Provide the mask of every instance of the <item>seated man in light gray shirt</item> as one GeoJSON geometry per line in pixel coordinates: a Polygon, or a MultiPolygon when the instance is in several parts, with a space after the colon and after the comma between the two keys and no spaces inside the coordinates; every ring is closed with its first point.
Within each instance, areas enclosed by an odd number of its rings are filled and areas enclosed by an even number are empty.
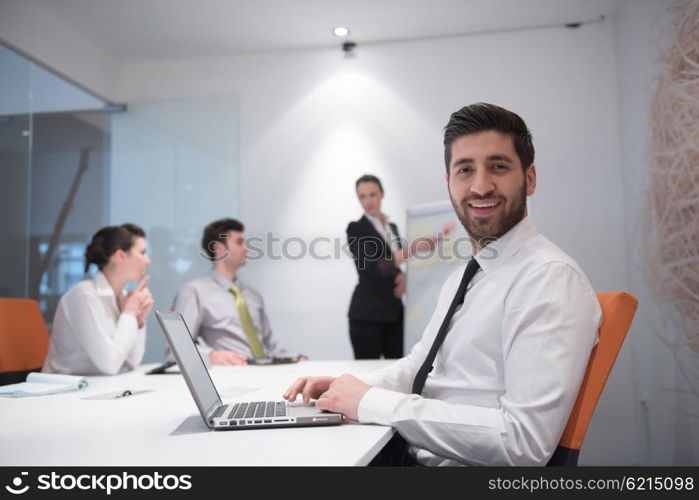
{"type": "Polygon", "coordinates": [[[186,283],[179,291],[174,300],[173,309],[182,315],[203,356],[208,356],[212,364],[227,365],[246,365],[249,359],[289,357],[304,359],[302,355],[292,355],[278,346],[273,338],[269,321],[265,312],[263,300],[260,294],[237,278],[237,270],[245,264],[248,250],[243,236],[244,226],[237,220],[228,218],[212,222],[203,230],[202,247],[212,261],[211,273],[186,283]]]}

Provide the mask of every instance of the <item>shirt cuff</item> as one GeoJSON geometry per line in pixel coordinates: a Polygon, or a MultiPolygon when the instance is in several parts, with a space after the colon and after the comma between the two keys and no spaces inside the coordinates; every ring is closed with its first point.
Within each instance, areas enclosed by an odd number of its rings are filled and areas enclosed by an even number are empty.
{"type": "Polygon", "coordinates": [[[358,407],[358,420],[362,423],[372,423],[390,426],[393,422],[393,418],[396,408],[406,399],[410,397],[410,395],[384,389],[373,387],[363,396],[358,407]]]}
{"type": "Polygon", "coordinates": [[[122,324],[127,325],[126,328],[133,329],[134,331],[138,331],[138,323],[137,319],[134,315],[127,313],[121,313],[119,317],[117,325],[122,324]]]}
{"type": "Polygon", "coordinates": [[[381,382],[383,381],[383,377],[381,375],[378,371],[376,371],[369,373],[364,373],[356,375],[355,376],[364,383],[373,387],[381,387],[381,382]]]}

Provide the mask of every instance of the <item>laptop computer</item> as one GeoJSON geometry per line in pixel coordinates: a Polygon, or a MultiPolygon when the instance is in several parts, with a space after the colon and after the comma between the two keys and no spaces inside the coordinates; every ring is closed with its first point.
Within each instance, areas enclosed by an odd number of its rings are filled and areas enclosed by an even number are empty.
{"type": "Polygon", "coordinates": [[[223,404],[206,367],[183,318],[179,313],[169,311],[157,310],[156,316],[175,357],[186,383],[207,426],[214,430],[237,430],[259,428],[303,426],[338,425],[344,420],[342,414],[324,412],[311,405],[301,405],[284,401],[269,401],[239,402],[228,404],[223,404]]]}

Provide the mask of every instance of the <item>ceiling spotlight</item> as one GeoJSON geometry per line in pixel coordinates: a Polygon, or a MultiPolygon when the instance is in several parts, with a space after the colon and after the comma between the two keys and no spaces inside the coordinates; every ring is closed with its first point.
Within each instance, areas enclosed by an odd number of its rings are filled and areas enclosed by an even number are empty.
{"type": "Polygon", "coordinates": [[[338,37],[344,37],[348,35],[349,33],[349,29],[345,27],[336,27],[333,29],[333,33],[338,37]]]}

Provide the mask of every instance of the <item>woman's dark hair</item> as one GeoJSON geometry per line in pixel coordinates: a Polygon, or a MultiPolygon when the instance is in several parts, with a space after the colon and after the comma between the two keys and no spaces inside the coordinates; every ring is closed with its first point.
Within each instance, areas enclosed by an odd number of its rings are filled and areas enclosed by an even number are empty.
{"type": "Polygon", "coordinates": [[[93,236],[85,251],[85,274],[88,270],[91,263],[96,264],[100,270],[108,263],[111,256],[118,250],[129,251],[134,244],[136,238],[139,237],[145,238],[145,233],[142,228],[134,224],[127,223],[119,226],[109,226],[99,229],[93,236]]]}
{"type": "Polygon", "coordinates": [[[233,231],[244,232],[244,225],[238,220],[230,218],[225,218],[213,222],[206,226],[203,232],[201,244],[203,250],[206,252],[210,259],[214,259],[215,257],[214,247],[213,243],[216,241],[224,243],[228,237],[228,232],[233,231]]]}
{"type": "Polygon", "coordinates": [[[357,189],[360,183],[368,182],[372,182],[378,185],[379,189],[383,194],[383,189],[382,185],[380,181],[376,176],[368,174],[364,174],[366,175],[362,175],[359,179],[358,178],[355,184],[355,190],[357,189]]]}

